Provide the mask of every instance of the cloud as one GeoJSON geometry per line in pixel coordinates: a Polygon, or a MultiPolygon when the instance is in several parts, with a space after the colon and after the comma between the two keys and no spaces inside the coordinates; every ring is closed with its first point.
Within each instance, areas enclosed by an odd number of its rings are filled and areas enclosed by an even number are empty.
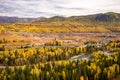
{"type": "Polygon", "coordinates": [[[56,9],[60,9],[73,10],[85,10],[85,8],[79,8],[75,7],[77,8],[68,7],[56,6],[55,7],[56,9]]]}
{"type": "Polygon", "coordinates": [[[49,17],[58,15],[65,16],[82,15],[94,14],[97,13],[110,12],[114,11],[115,12],[120,12],[120,0],[113,0],[115,1],[111,0],[68,0],[70,1],[66,0],[0,0],[0,15],[5,16],[10,16],[27,17],[41,17],[39,16],[49,17]]]}

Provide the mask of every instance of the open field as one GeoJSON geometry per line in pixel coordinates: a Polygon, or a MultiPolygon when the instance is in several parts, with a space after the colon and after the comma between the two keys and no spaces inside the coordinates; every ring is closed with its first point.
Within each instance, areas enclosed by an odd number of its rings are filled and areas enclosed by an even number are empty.
{"type": "Polygon", "coordinates": [[[47,43],[51,42],[55,40],[58,40],[62,42],[65,47],[65,45],[68,46],[79,46],[79,45],[88,41],[97,40],[95,41],[103,42],[107,41],[120,39],[120,32],[112,32],[102,33],[104,32],[100,33],[44,33],[28,32],[21,32],[7,31],[9,32],[0,33],[1,39],[7,39],[12,41],[12,40],[16,41],[16,46],[17,44],[17,43],[26,44],[33,45],[31,44],[36,45],[43,45],[47,43]]]}

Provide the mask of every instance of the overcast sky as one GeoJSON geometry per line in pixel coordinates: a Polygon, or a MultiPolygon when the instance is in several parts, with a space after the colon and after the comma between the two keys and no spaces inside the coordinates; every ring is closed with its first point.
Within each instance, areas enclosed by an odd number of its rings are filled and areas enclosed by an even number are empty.
{"type": "Polygon", "coordinates": [[[70,16],[85,15],[98,13],[111,12],[116,12],[120,13],[120,0],[0,0],[0,16],[10,16],[27,17],[43,17],[41,16],[45,17],[58,16],[70,16]]]}

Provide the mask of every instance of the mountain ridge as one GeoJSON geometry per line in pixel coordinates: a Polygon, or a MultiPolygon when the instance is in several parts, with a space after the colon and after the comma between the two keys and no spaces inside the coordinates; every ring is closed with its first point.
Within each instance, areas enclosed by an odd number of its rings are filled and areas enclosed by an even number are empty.
{"type": "Polygon", "coordinates": [[[48,22],[63,21],[98,21],[107,22],[120,21],[120,13],[110,12],[106,12],[108,13],[102,13],[89,15],[79,16],[73,16],[67,17],[59,16],[55,16],[48,18],[44,17],[32,18],[26,18],[12,17],[4,16],[0,16],[0,22],[48,22]]]}

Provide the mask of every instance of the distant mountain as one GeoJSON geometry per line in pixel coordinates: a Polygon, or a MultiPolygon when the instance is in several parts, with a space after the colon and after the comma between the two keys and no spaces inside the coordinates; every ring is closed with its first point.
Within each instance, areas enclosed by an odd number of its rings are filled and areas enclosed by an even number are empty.
{"type": "Polygon", "coordinates": [[[64,21],[85,21],[83,22],[87,21],[91,21],[94,22],[92,21],[106,22],[120,21],[120,13],[109,12],[107,13],[103,13],[91,15],[83,16],[76,16],[66,17],[60,16],[56,16],[49,18],[42,17],[36,18],[24,18],[14,17],[0,16],[0,22],[34,22],[32,21],[37,22],[49,22],[64,21]]]}
{"type": "Polygon", "coordinates": [[[40,22],[38,21],[43,22],[48,22],[61,21],[93,21],[91,22],[95,21],[99,21],[100,23],[100,21],[105,22],[118,21],[120,21],[120,13],[109,12],[107,13],[103,13],[91,15],[83,16],[75,16],[67,17],[57,16],[49,18],[39,19],[36,21],[40,22]]]}
{"type": "Polygon", "coordinates": [[[120,14],[111,12],[107,12],[109,13],[101,14],[96,15],[95,20],[98,21],[119,21],[120,19],[120,14]]]}
{"type": "Polygon", "coordinates": [[[0,17],[0,22],[29,22],[37,20],[35,19],[37,18],[25,18],[13,17],[1,16],[0,17]]]}

